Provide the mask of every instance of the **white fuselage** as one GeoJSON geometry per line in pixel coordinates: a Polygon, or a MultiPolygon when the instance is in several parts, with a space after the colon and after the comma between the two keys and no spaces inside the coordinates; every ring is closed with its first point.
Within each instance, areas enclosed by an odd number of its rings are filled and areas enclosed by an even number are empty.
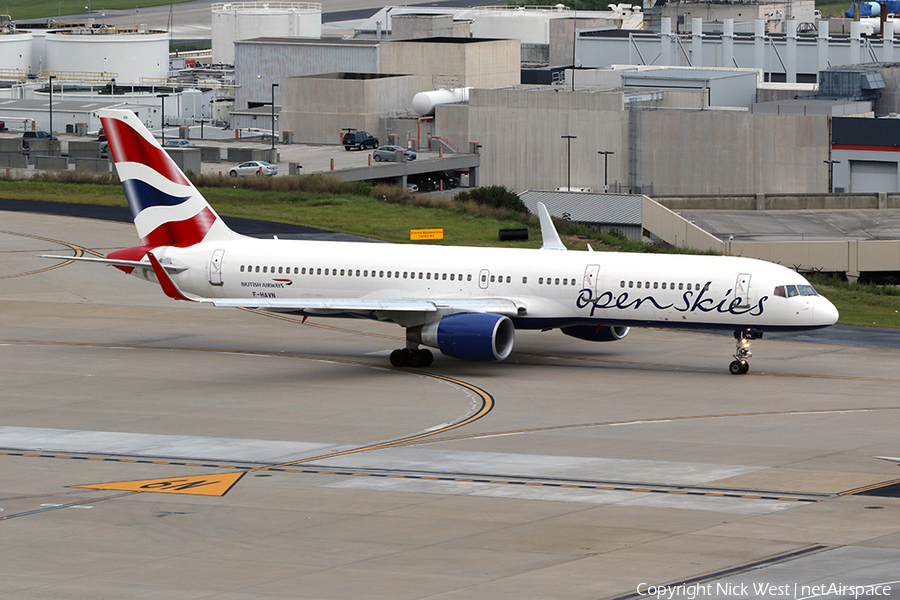
{"type": "MultiPolygon", "coordinates": [[[[828,300],[815,294],[784,296],[774,294],[776,286],[809,286],[803,277],[787,268],[759,260],[734,257],[405,245],[399,244],[240,239],[199,244],[186,248],[167,247],[156,249],[160,258],[188,268],[172,277],[183,291],[208,298],[305,299],[325,298],[470,299],[500,298],[514,301],[520,308],[513,320],[517,328],[551,328],[582,324],[773,330],[802,330],[832,325],[838,313],[828,300]]],[[[139,269],[137,274],[152,280],[152,271],[139,269]]],[[[376,318],[396,321],[388,312],[376,318]]]]}

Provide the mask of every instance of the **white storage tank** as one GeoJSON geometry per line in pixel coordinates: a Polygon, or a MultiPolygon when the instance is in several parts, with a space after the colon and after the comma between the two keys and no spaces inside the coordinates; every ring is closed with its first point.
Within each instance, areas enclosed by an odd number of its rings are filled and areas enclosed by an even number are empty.
{"type": "Polygon", "coordinates": [[[213,61],[217,63],[234,64],[234,42],[261,37],[296,37],[321,38],[322,29],[321,4],[300,2],[236,2],[212,4],[212,47],[213,61]]]}
{"type": "Polygon", "coordinates": [[[27,73],[32,70],[31,60],[32,54],[33,35],[29,32],[12,33],[0,34],[0,63],[4,70],[17,70],[27,73]]]}
{"type": "Polygon", "coordinates": [[[415,111],[422,116],[429,116],[434,114],[435,106],[445,104],[464,102],[468,102],[470,86],[465,88],[443,89],[421,92],[415,95],[412,102],[412,106],[415,111]]]}
{"type": "Polygon", "coordinates": [[[116,78],[116,84],[139,83],[142,78],[165,80],[168,75],[168,33],[161,31],[149,31],[145,33],[120,33],[112,28],[93,28],[89,29],[76,29],[46,33],[46,62],[43,69],[55,71],[87,72],[116,78]]]}

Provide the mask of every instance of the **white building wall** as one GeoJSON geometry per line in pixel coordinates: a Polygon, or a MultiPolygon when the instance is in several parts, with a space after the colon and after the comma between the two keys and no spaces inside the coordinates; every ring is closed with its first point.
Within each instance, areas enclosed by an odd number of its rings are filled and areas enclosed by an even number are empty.
{"type": "Polygon", "coordinates": [[[236,2],[212,5],[212,50],[214,63],[234,64],[235,60],[234,42],[261,37],[293,37],[320,38],[322,31],[321,4],[313,3],[270,2],[236,2]]]}

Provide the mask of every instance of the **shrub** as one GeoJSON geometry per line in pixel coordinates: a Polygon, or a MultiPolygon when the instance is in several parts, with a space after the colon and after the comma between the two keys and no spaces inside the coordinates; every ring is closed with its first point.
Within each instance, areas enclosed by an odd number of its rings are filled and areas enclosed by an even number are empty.
{"type": "Polygon", "coordinates": [[[460,203],[464,204],[470,200],[478,204],[500,209],[504,209],[520,213],[527,213],[528,210],[521,198],[513,191],[501,185],[490,186],[477,188],[471,191],[465,191],[457,194],[456,198],[460,203]]]}

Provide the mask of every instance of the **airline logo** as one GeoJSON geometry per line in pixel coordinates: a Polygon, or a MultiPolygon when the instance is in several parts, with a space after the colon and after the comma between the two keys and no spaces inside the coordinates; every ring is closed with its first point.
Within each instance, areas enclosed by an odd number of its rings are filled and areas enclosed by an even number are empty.
{"type": "Polygon", "coordinates": [[[743,315],[757,317],[763,314],[768,295],[761,297],[757,303],[750,305],[744,303],[742,298],[733,296],[730,289],[722,299],[705,297],[709,283],[698,291],[685,291],[676,302],[659,301],[652,295],[629,295],[628,291],[616,295],[609,290],[594,298],[592,289],[583,288],[576,299],[576,305],[579,309],[590,308],[590,316],[594,317],[596,310],[615,309],[624,310],[640,308],[644,304],[649,304],[660,310],[672,309],[684,313],[708,313],[713,312],[738,316],[743,315]]]}
{"type": "Polygon", "coordinates": [[[199,193],[171,159],[139,122],[132,124],[126,121],[127,115],[121,118],[101,117],[105,133],[142,243],[147,246],[160,246],[164,245],[186,247],[202,241],[218,218],[199,193]]]}

